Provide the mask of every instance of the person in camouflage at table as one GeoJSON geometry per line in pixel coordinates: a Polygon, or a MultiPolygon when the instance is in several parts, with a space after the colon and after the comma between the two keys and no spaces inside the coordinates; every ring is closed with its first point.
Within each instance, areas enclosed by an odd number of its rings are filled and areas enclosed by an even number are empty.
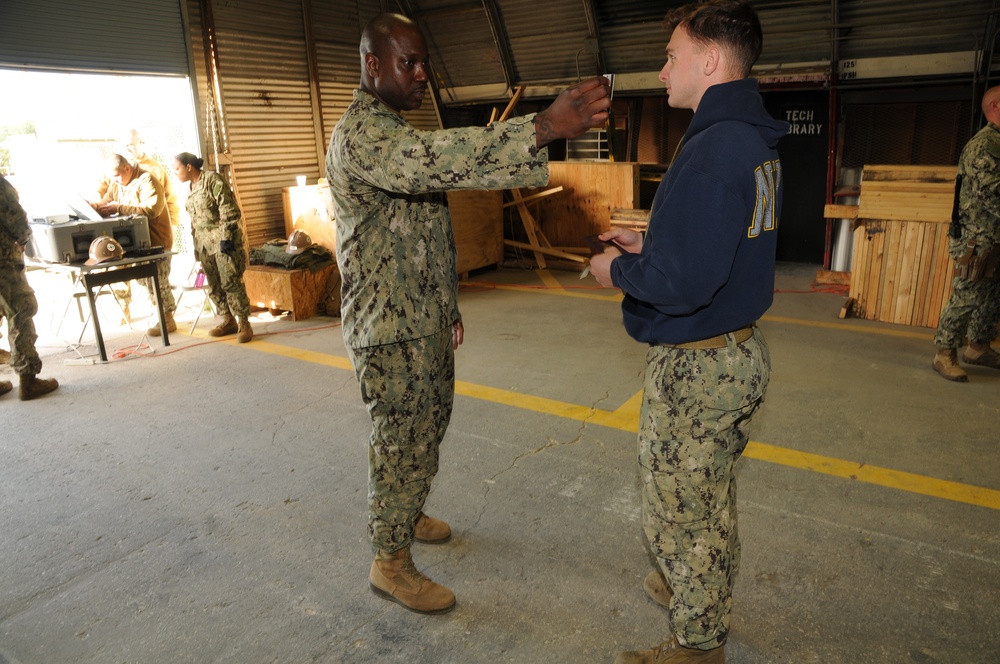
{"type": "MultiPolygon", "coordinates": [[[[10,366],[19,377],[19,399],[30,400],[57,389],[59,383],[54,379],[41,379],[37,377],[43,366],[35,346],[37,338],[33,318],[38,309],[36,297],[26,278],[23,253],[31,234],[27,216],[20,204],[16,189],[0,174],[0,319],[6,318],[11,351],[9,361],[10,366]]],[[[0,380],[0,396],[14,389],[10,381],[0,380]]]]}
{"type": "Polygon", "coordinates": [[[249,322],[250,304],[243,278],[247,263],[247,257],[241,213],[232,190],[219,173],[202,169],[204,160],[186,151],[175,156],[174,171],[181,183],[190,182],[191,189],[185,206],[191,220],[196,260],[201,262],[209,288],[209,295],[217,312],[223,316],[223,321],[208,333],[218,337],[236,333],[239,344],[253,339],[253,331],[249,322]]]}
{"type": "Polygon", "coordinates": [[[463,341],[464,329],[457,302],[456,250],[445,192],[454,189],[495,189],[545,185],[548,179],[548,154],[544,146],[554,139],[572,137],[605,123],[610,103],[608,81],[598,76],[565,90],[546,111],[482,127],[419,132],[399,114],[421,107],[431,75],[425,38],[417,25],[402,15],[384,14],[373,18],[362,32],[360,89],[332,133],[326,160],[342,285],[343,335],[373,426],[369,442],[368,530],[374,557],[368,579],[374,593],[419,613],[443,613],[455,607],[455,594],[417,571],[410,552],[411,542],[444,542],[452,536],[449,524],[425,515],[422,510],[438,467],[438,450],[451,416],[454,393],[454,351],[463,341]]]}
{"type": "Polygon", "coordinates": [[[1000,85],[987,90],[982,101],[982,111],[988,123],[966,145],[961,155],[956,182],[956,200],[949,242],[949,254],[955,261],[953,291],[942,312],[934,340],[937,350],[931,366],[943,377],[951,381],[966,382],[969,376],[958,363],[957,350],[969,340],[961,359],[968,364],[1000,369],[1000,354],[989,345],[997,335],[997,325],[1000,320],[1000,187],[1000,85]]]}

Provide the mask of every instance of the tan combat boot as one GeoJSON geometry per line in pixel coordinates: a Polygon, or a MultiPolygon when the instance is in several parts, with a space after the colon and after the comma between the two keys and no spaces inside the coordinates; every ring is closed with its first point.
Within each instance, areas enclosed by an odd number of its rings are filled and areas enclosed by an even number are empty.
{"type": "Polygon", "coordinates": [[[379,552],[372,564],[369,577],[370,588],[376,595],[397,603],[412,611],[425,614],[438,614],[447,612],[453,609],[456,603],[455,595],[447,588],[434,582],[417,570],[413,562],[409,547],[392,553],[379,552]]]}
{"type": "Polygon", "coordinates": [[[954,349],[939,349],[934,358],[932,366],[941,376],[948,380],[958,382],[967,382],[968,377],[964,370],[959,366],[957,359],[957,351],[954,349]]]}
{"type": "Polygon", "coordinates": [[[227,313],[224,317],[222,322],[217,326],[209,331],[210,336],[219,337],[236,333],[238,330],[238,323],[232,315],[227,313]]]}
{"type": "Polygon", "coordinates": [[[983,366],[995,369],[1000,369],[1000,355],[987,344],[970,344],[968,348],[963,352],[962,360],[968,364],[983,366]]]}
{"type": "Polygon", "coordinates": [[[0,348],[0,364],[9,364],[10,360],[10,352],[5,349],[0,348]]]}
{"type": "Polygon", "coordinates": [[[450,526],[444,521],[428,516],[421,511],[415,523],[414,530],[414,539],[418,542],[429,544],[436,544],[446,542],[451,538],[452,532],[450,526]]]}
{"type": "Polygon", "coordinates": [[[679,644],[676,638],[672,638],[649,650],[621,652],[614,661],[614,664],[681,664],[691,662],[696,662],[700,664],[725,664],[724,647],[719,647],[709,650],[702,650],[684,647],[679,644]]]}
{"type": "Polygon", "coordinates": [[[38,397],[53,391],[58,388],[58,383],[56,379],[39,379],[35,375],[27,374],[20,375],[19,395],[19,399],[23,401],[31,400],[38,397]]]}
{"type": "MultiPolygon", "coordinates": [[[[168,333],[176,331],[177,327],[172,312],[164,313],[164,317],[166,328],[168,333]]],[[[160,325],[158,321],[156,324],[148,328],[147,332],[150,336],[157,337],[161,336],[160,325]]]]}
{"type": "Polygon", "coordinates": [[[251,326],[247,317],[241,317],[238,318],[237,325],[238,330],[237,339],[238,343],[246,343],[252,340],[253,336],[253,331],[251,326]]]}
{"type": "Polygon", "coordinates": [[[658,570],[653,570],[644,578],[643,587],[648,596],[657,604],[665,608],[669,608],[670,601],[672,597],[673,593],[666,581],[664,575],[658,570]]]}
{"type": "Polygon", "coordinates": [[[12,383],[9,381],[0,381],[0,396],[12,391],[13,387],[12,383]]]}

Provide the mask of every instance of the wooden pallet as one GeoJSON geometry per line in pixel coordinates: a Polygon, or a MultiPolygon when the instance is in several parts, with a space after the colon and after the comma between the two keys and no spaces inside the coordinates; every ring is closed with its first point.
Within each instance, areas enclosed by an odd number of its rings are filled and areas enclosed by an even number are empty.
{"type": "Polygon", "coordinates": [[[951,220],[956,166],[866,166],[863,172],[854,241],[850,287],[853,314],[865,319],[923,327],[936,327],[943,307],[952,290],[953,262],[948,254],[948,225],[951,220]]]}

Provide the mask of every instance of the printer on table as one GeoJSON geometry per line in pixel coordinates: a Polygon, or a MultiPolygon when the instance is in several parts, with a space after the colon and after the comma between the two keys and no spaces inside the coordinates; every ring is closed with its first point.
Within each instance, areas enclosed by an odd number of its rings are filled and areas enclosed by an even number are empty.
{"type": "Polygon", "coordinates": [[[37,260],[54,263],[82,263],[88,259],[90,246],[95,238],[103,236],[113,237],[122,247],[127,255],[133,255],[142,250],[148,250],[151,244],[147,218],[142,215],[117,216],[96,220],[62,219],[62,214],[44,218],[36,218],[28,222],[33,234],[31,240],[25,250],[26,255],[37,260]]]}

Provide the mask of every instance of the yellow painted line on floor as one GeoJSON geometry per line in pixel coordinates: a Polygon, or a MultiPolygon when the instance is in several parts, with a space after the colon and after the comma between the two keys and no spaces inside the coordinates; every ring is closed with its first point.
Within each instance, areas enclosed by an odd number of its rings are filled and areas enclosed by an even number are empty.
{"type": "MultiPolygon", "coordinates": [[[[300,360],[346,370],[353,372],[353,366],[348,358],[291,347],[256,339],[249,344],[245,344],[245,348],[300,360]]],[[[236,343],[234,339],[231,343],[236,343]]]]}
{"type": "MultiPolygon", "coordinates": [[[[614,301],[621,302],[623,298],[621,291],[614,289],[600,289],[595,292],[579,291],[568,288],[559,282],[549,270],[535,270],[544,287],[519,284],[503,284],[492,282],[470,282],[466,285],[472,286],[479,284],[502,290],[508,290],[588,299],[602,301],[614,301]],[[601,295],[601,291],[612,293],[601,295]]],[[[934,332],[866,327],[844,323],[817,321],[769,315],[765,314],[760,320],[772,322],[828,329],[834,329],[858,333],[926,340],[933,340],[934,332]]]]}
{"type": "Polygon", "coordinates": [[[549,270],[545,269],[537,269],[535,272],[544,286],[551,290],[566,291],[563,286],[549,270]]]}
{"type": "MultiPolygon", "coordinates": [[[[794,468],[957,502],[1000,510],[1000,491],[911,473],[794,450],[751,440],[743,455],[749,458],[794,468]]],[[[642,393],[637,393],[615,411],[609,411],[477,384],[465,381],[456,381],[456,394],[462,396],[538,413],[606,427],[633,433],[637,432],[642,393]]],[[[255,340],[243,348],[269,353],[353,372],[353,367],[347,358],[285,346],[261,340],[255,340]]]]}
{"type": "Polygon", "coordinates": [[[870,334],[927,340],[933,340],[933,332],[876,328],[868,328],[850,324],[819,321],[813,321],[802,319],[765,315],[760,320],[771,322],[829,329],[833,329],[866,334],[870,334]]]}
{"type": "Polygon", "coordinates": [[[1000,491],[876,466],[871,466],[757,442],[751,440],[745,451],[745,456],[755,459],[843,478],[943,499],[1000,510],[1000,491]]]}
{"type": "MultiPolygon", "coordinates": [[[[494,282],[466,281],[460,282],[460,286],[472,288],[483,286],[498,290],[506,290],[520,292],[529,292],[610,302],[621,302],[623,298],[622,292],[617,289],[608,289],[596,287],[584,290],[565,285],[557,279],[550,269],[536,269],[535,273],[543,284],[541,286],[518,284],[505,284],[494,282]]],[[[595,283],[591,278],[589,282],[585,279],[579,282],[582,286],[595,283]]]]}

